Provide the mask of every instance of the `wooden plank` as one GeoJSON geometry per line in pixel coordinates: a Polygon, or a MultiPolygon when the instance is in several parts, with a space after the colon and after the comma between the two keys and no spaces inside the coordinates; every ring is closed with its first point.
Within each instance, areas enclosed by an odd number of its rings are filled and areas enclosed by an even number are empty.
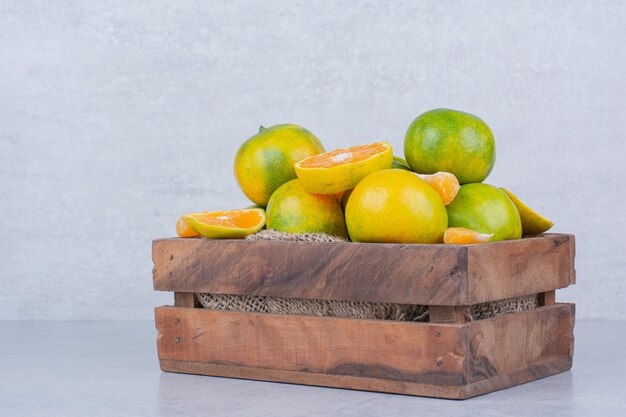
{"type": "Polygon", "coordinates": [[[556,304],[534,310],[456,325],[396,322],[320,317],[287,316],[165,307],[156,308],[156,323],[159,334],[157,342],[161,367],[165,371],[254,379],[457,399],[468,398],[570,370],[573,353],[574,306],[570,304],[556,304]]]}
{"type": "Polygon", "coordinates": [[[468,383],[463,342],[465,329],[452,325],[320,317],[293,316],[167,307],[156,308],[156,326],[159,332],[158,349],[160,360],[196,362],[231,366],[371,378],[444,386],[459,386],[468,383]]]}
{"type": "Polygon", "coordinates": [[[174,305],[178,307],[196,308],[201,306],[194,293],[182,292],[174,292],[174,305]]]}
{"type": "Polygon", "coordinates": [[[568,235],[569,237],[569,248],[570,250],[568,263],[570,267],[570,284],[575,284],[576,282],[575,259],[575,251],[576,253],[575,244],[575,236],[573,235],[568,235]]]}
{"type": "Polygon", "coordinates": [[[565,235],[549,234],[541,237],[527,238],[519,240],[502,242],[480,245],[472,245],[468,252],[468,267],[467,304],[473,304],[531,294],[567,287],[575,282],[572,253],[574,243],[573,236],[565,235]]]}
{"type": "Polygon", "coordinates": [[[451,399],[466,399],[474,397],[529,382],[568,371],[572,366],[572,359],[555,359],[504,375],[495,376],[489,379],[471,383],[463,386],[441,386],[424,383],[415,383],[397,380],[350,376],[321,374],[302,371],[290,371],[216,364],[200,362],[169,360],[159,360],[162,371],[203,375],[299,384],[348,389],[451,399]]]}
{"type": "Polygon", "coordinates": [[[170,360],[159,360],[162,371],[224,377],[258,380],[274,382],[289,383],[348,389],[432,397],[454,399],[463,399],[466,395],[466,388],[458,386],[441,386],[424,383],[410,383],[400,380],[313,373],[305,371],[291,371],[215,364],[210,363],[170,360]]]}
{"type": "Polygon", "coordinates": [[[153,241],[154,285],[155,290],[169,291],[267,295],[289,297],[416,304],[463,304],[466,269],[466,248],[440,245],[419,245],[297,242],[190,239],[171,238],[153,241]]]}
{"type": "Polygon", "coordinates": [[[542,292],[565,287],[575,282],[575,271],[573,266],[574,240],[572,235],[545,235],[545,236],[470,246],[292,242],[194,239],[161,239],[153,241],[153,280],[155,290],[168,291],[268,295],[273,296],[392,303],[454,306],[467,305],[542,292]]]}
{"type": "Polygon", "coordinates": [[[462,323],[467,321],[467,306],[434,306],[430,305],[429,308],[429,322],[434,323],[462,323]]]}

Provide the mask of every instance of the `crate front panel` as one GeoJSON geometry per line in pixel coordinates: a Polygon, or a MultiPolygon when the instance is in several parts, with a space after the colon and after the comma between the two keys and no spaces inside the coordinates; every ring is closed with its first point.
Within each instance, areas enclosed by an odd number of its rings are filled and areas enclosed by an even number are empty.
{"type": "Polygon", "coordinates": [[[468,364],[463,353],[466,329],[457,326],[370,320],[251,313],[170,307],[162,307],[156,309],[156,321],[159,332],[158,347],[160,359],[201,362],[238,367],[247,367],[376,378],[415,382],[425,382],[436,385],[461,385],[466,383],[468,364]]]}
{"type": "Polygon", "coordinates": [[[160,239],[153,242],[153,280],[155,290],[167,291],[262,295],[317,299],[452,306],[466,305],[543,292],[566,287],[575,282],[574,259],[574,236],[554,234],[531,238],[469,246],[441,245],[338,243],[189,239],[160,239]]]}
{"type": "Polygon", "coordinates": [[[321,317],[290,316],[171,307],[156,308],[156,325],[159,332],[158,350],[162,369],[169,371],[246,378],[449,398],[466,398],[508,387],[565,371],[572,367],[574,308],[572,304],[557,304],[528,311],[462,324],[415,323],[321,317]]]}

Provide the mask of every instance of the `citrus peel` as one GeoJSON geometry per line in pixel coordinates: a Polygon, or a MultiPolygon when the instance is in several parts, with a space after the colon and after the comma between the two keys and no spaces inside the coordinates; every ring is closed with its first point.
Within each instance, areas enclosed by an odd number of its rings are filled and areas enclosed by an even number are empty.
{"type": "Polygon", "coordinates": [[[508,190],[504,188],[500,188],[513,202],[517,208],[520,214],[522,226],[522,235],[537,235],[545,232],[551,228],[554,224],[553,222],[540,215],[521,201],[518,197],[508,190]]]}

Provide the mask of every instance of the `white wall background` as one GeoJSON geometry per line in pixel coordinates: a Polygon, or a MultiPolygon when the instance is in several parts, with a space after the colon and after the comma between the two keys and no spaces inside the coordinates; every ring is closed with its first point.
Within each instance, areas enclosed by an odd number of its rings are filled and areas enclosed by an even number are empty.
{"type": "Polygon", "coordinates": [[[192,211],[248,206],[232,175],[232,159],[239,144],[257,131],[259,124],[299,123],[316,133],[328,149],[385,138],[401,155],[404,132],[414,117],[427,109],[444,106],[479,114],[493,129],[497,142],[497,164],[487,182],[507,187],[557,223],[554,231],[576,233],[578,284],[557,297],[578,302],[578,318],[626,319],[626,199],[623,192],[626,173],[626,6],[624,1],[413,1],[347,2],[93,1],[41,2],[2,0],[0,12],[0,319],[151,319],[153,306],[170,301],[171,295],[152,293],[150,249],[153,238],[173,235],[177,216],[192,211]]]}

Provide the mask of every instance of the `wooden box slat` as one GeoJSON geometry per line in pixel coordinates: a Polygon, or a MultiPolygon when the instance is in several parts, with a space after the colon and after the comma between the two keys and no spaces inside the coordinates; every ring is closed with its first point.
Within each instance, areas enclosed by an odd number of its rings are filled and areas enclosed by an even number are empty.
{"type": "Polygon", "coordinates": [[[559,235],[553,234],[538,238],[527,238],[517,241],[501,242],[505,244],[472,245],[468,253],[468,285],[467,289],[469,304],[491,301],[564,288],[575,283],[574,255],[575,241],[573,235],[559,235]]]}
{"type": "Polygon", "coordinates": [[[574,307],[570,304],[554,304],[533,310],[462,324],[415,323],[323,317],[291,316],[172,307],[160,307],[155,310],[157,328],[159,333],[157,345],[162,369],[168,371],[245,378],[448,398],[466,398],[504,388],[567,370],[571,367],[573,351],[573,327],[574,307]]]}
{"type": "Polygon", "coordinates": [[[392,303],[452,306],[467,305],[565,288],[575,282],[574,257],[574,236],[561,234],[549,234],[539,237],[469,246],[348,243],[317,243],[265,241],[187,239],[172,238],[154,240],[153,245],[153,281],[155,289],[163,291],[266,295],[288,297],[392,303]]]}
{"type": "Polygon", "coordinates": [[[468,382],[463,357],[459,352],[463,352],[464,328],[445,325],[434,325],[426,326],[414,323],[320,317],[190,309],[184,311],[174,307],[163,307],[157,310],[157,327],[162,334],[159,340],[160,358],[168,360],[183,360],[259,368],[343,375],[355,375],[376,378],[421,382],[427,381],[436,385],[459,385],[468,382]]]}

